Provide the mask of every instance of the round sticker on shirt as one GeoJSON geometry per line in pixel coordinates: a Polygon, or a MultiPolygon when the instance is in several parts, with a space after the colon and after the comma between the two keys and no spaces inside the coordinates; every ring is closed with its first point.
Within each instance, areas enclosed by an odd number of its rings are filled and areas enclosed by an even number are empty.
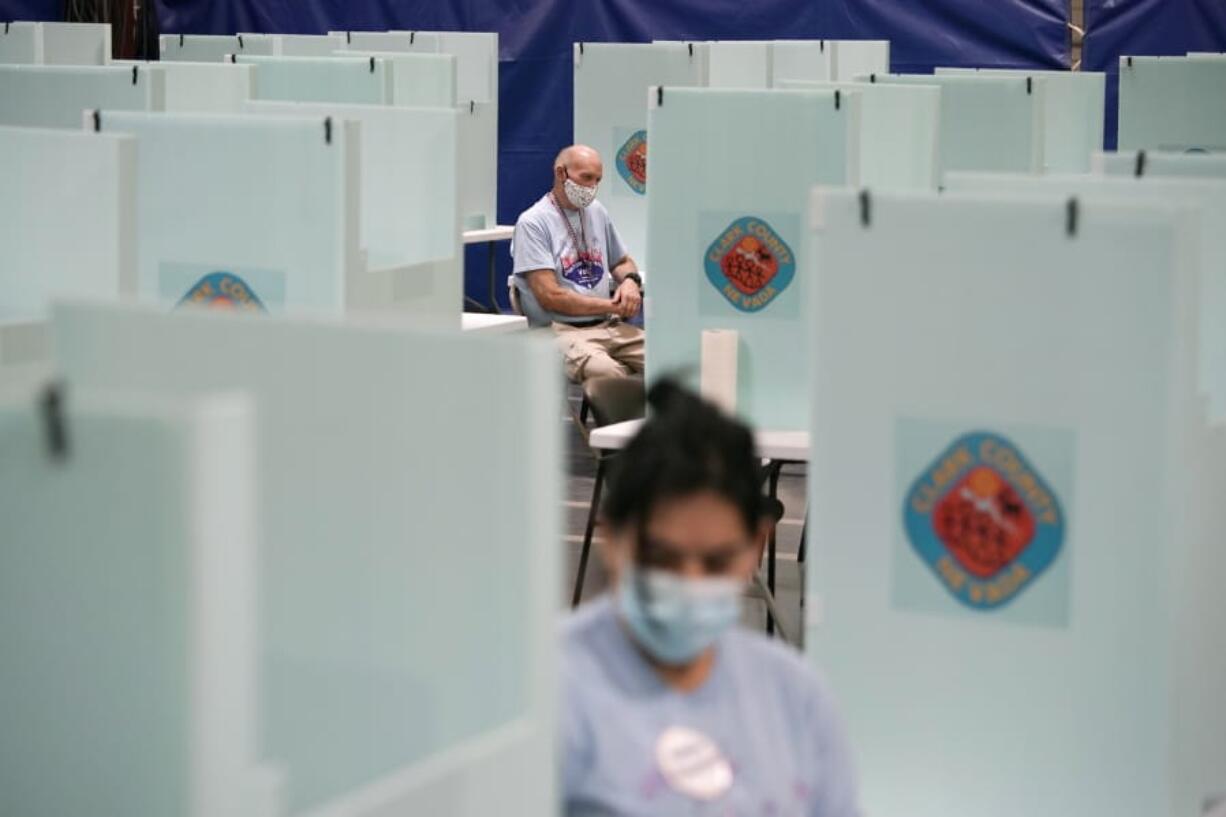
{"type": "Polygon", "coordinates": [[[669,786],[679,793],[700,800],[713,800],[721,796],[729,790],[733,781],[733,773],[731,765],[714,741],[702,733],[683,727],[670,727],[661,734],[656,744],[655,754],[660,773],[669,786]]]}

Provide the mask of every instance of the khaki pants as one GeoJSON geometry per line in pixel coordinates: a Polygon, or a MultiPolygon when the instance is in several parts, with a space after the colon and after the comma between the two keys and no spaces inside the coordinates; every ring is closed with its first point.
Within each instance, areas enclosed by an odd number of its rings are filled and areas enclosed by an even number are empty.
{"type": "Polygon", "coordinates": [[[644,369],[644,331],[640,328],[621,321],[614,322],[606,321],[592,327],[577,327],[556,321],[552,325],[557,342],[564,356],[567,378],[580,383],[595,377],[626,377],[642,373],[644,369]]]}

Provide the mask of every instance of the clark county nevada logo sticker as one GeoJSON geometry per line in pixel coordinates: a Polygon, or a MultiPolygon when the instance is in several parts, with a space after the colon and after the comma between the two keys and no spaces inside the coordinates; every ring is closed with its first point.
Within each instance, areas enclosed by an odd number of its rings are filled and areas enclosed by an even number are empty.
{"type": "Polygon", "coordinates": [[[615,162],[618,173],[632,190],[639,194],[645,194],[647,175],[647,134],[645,130],[639,130],[632,134],[617,152],[615,162]]]}
{"type": "Polygon", "coordinates": [[[242,278],[232,273],[219,271],[207,274],[191,287],[179,302],[176,307],[191,306],[230,310],[267,311],[263,303],[242,278]]]}
{"type": "Polygon", "coordinates": [[[1057,496],[1019,450],[1004,437],[987,432],[975,432],[959,437],[918,477],[904,499],[904,527],[911,546],[950,593],[962,603],[976,610],[993,610],[1009,603],[1052,564],[1063,546],[1066,522],[1057,496]]]}
{"type": "Polygon", "coordinates": [[[735,308],[744,312],[756,312],[763,309],[788,287],[795,275],[796,263],[793,251],[764,219],[746,215],[731,223],[711,244],[705,255],[705,269],[708,280],[735,308]]]}

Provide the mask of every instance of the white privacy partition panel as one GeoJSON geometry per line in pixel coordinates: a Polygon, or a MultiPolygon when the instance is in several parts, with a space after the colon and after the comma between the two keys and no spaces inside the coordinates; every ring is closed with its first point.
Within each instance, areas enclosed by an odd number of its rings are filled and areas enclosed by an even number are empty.
{"type": "Polygon", "coordinates": [[[15,22],[6,24],[0,31],[0,63],[18,63],[48,65],[105,65],[111,61],[111,28],[110,24],[49,22],[15,22]]]}
{"type": "Polygon", "coordinates": [[[490,32],[436,32],[414,31],[354,32],[332,32],[345,41],[345,47],[358,50],[407,52],[423,54],[447,54],[455,56],[457,61],[457,98],[462,103],[498,103],[499,72],[498,34],[490,32]]]}
{"type": "Polygon", "coordinates": [[[139,65],[79,67],[55,66],[0,66],[0,124],[50,128],[80,128],[83,111],[100,107],[117,110],[161,111],[164,104],[163,78],[160,73],[139,65]]]}
{"type": "Polygon", "coordinates": [[[390,104],[392,100],[392,67],[387,61],[373,57],[364,58],[247,56],[242,54],[231,54],[230,60],[239,64],[250,64],[256,67],[254,97],[258,99],[303,102],[332,102],[356,104],[390,104]]]}
{"type": "Polygon", "coordinates": [[[1099,72],[1063,71],[1034,71],[1023,69],[938,68],[934,69],[937,75],[965,75],[1031,77],[1044,85],[1044,170],[1048,172],[1085,172],[1089,170],[1091,155],[1103,148],[1106,74],[1099,72]]]}
{"type": "Polygon", "coordinates": [[[253,98],[255,66],[231,64],[227,62],[205,63],[171,61],[161,62],[113,61],[113,65],[125,66],[138,65],[161,74],[164,91],[164,110],[169,112],[220,113],[236,113],[241,111],[245,102],[253,98]]]}
{"type": "Polygon", "coordinates": [[[452,107],[439,108],[271,102],[248,102],[246,112],[355,121],[360,123],[360,175],[361,246],[367,258],[367,270],[362,276],[363,285],[370,291],[368,302],[403,303],[411,298],[414,317],[432,317],[438,322],[455,328],[457,319],[456,305],[463,299],[457,183],[456,112],[452,107]]]}
{"type": "Polygon", "coordinates": [[[44,316],[54,296],[65,295],[114,299],[136,291],[136,142],[130,137],[62,130],[0,127],[0,209],[0,315],[30,318],[44,316]]]}
{"type": "Polygon", "coordinates": [[[336,50],[332,56],[341,57],[349,56],[367,58],[376,57],[388,64],[392,76],[390,104],[404,106],[441,107],[454,107],[457,103],[456,81],[457,65],[455,56],[443,54],[409,54],[390,51],[361,51],[351,50],[336,50]]]}
{"type": "Polygon", "coordinates": [[[0,508],[6,532],[0,539],[0,650],[4,655],[0,701],[0,813],[33,817],[88,814],[103,817],[207,817],[237,814],[276,817],[255,805],[262,794],[256,770],[255,688],[255,495],[251,406],[243,398],[202,396],[189,400],[93,394],[73,386],[54,413],[33,395],[0,406],[0,508]],[[64,446],[59,454],[49,446],[49,425],[62,427],[64,446]]]}
{"type": "Polygon", "coordinates": [[[344,37],[337,34],[315,35],[266,34],[241,33],[245,47],[251,51],[274,56],[316,57],[330,57],[336,49],[344,48],[344,37]]]}
{"type": "Polygon", "coordinates": [[[648,88],[654,86],[679,87],[700,85],[702,81],[702,59],[692,46],[683,43],[619,44],[583,43],[574,46],[574,142],[594,147],[604,159],[605,179],[601,189],[601,200],[608,210],[629,252],[644,269],[652,269],[646,252],[647,124],[648,88]]]}
{"type": "Polygon", "coordinates": [[[979,195],[872,195],[869,207],[853,192],[815,191],[811,358],[814,400],[810,496],[806,651],[828,674],[841,703],[862,769],[865,812],[933,817],[979,817],[986,806],[998,816],[1193,814],[1226,783],[1226,718],[1219,695],[1226,681],[1219,626],[1226,614],[1226,562],[1220,544],[1226,474],[1223,428],[1206,428],[1195,393],[1195,271],[1184,262],[1195,233],[1183,208],[1086,202],[1072,209],[1062,195],[1030,200],[979,195]]]}
{"type": "Polygon", "coordinates": [[[1144,176],[1206,178],[1226,178],[1226,154],[1196,154],[1142,150],[1143,151],[1099,152],[1092,157],[1091,168],[1094,173],[1101,175],[1119,176],[1126,175],[1139,177],[1144,176]]]}
{"type": "Polygon", "coordinates": [[[762,428],[793,430],[807,426],[807,377],[794,352],[804,341],[807,307],[806,242],[801,215],[813,184],[857,184],[858,98],[820,91],[731,91],[665,88],[662,96],[651,95],[648,126],[652,135],[651,185],[648,192],[648,251],[654,265],[646,305],[649,380],[699,366],[703,330],[736,330],[739,334],[737,412],[762,428]]]}
{"type": "MultiPolygon", "coordinates": [[[[284,767],[289,814],[320,808],[358,790],[377,788],[401,770],[494,730],[525,722],[529,730],[517,775],[503,782],[506,800],[531,806],[520,814],[548,814],[554,807],[554,693],[560,438],[555,408],[560,398],[556,354],[549,343],[369,328],[273,318],[190,313],[168,315],[136,309],[75,307],[57,310],[54,320],[56,354],[71,383],[155,388],[176,394],[239,387],[252,393],[257,414],[258,495],[261,501],[260,757],[284,767]]],[[[371,809],[342,810],[342,814],[448,813],[371,809]]]]}
{"type": "Polygon", "coordinates": [[[1081,197],[1091,202],[1122,202],[1187,205],[1197,225],[1194,253],[1198,275],[1198,309],[1199,347],[1197,353],[1200,388],[1208,399],[1210,417],[1226,423],[1226,228],[1226,180],[1212,180],[1146,177],[1141,179],[1116,178],[1076,175],[1030,177],[1008,174],[953,173],[946,176],[945,190],[1005,194],[1055,194],[1081,197]]]}
{"type": "Polygon", "coordinates": [[[826,42],[828,48],[833,47],[832,73],[831,78],[840,82],[853,81],[859,76],[888,73],[890,69],[890,42],[886,40],[831,40],[826,42]]]}
{"type": "Polygon", "coordinates": [[[1042,170],[1044,158],[1044,86],[1023,77],[991,76],[872,74],[857,79],[880,83],[923,85],[938,85],[941,89],[941,173],[952,170],[981,170],[1019,172],[1038,172],[1042,170]]]}
{"type": "Polygon", "coordinates": [[[244,35],[206,35],[164,34],[159,37],[161,61],[219,62],[226,59],[229,54],[241,54],[271,56],[274,52],[274,43],[271,39],[257,35],[250,39],[244,35]]]}
{"type": "Polygon", "coordinates": [[[353,306],[362,268],[359,253],[359,126],[352,122],[296,118],[174,114],[127,114],[105,111],[99,115],[102,132],[129,133],[137,136],[138,294],[167,306],[193,304],[274,311],[301,308],[336,313],[353,306]]]}
{"type": "Polygon", "coordinates": [[[941,89],[937,86],[905,86],[881,83],[782,81],[777,87],[794,90],[840,90],[842,94],[855,93],[860,99],[859,179],[862,185],[871,189],[896,190],[908,189],[935,190],[939,184],[940,106],[941,89]]]}
{"type": "Polygon", "coordinates": [[[707,86],[712,88],[737,89],[769,89],[773,84],[773,54],[772,43],[768,41],[708,41],[704,48],[707,60],[706,77],[707,86]]]}
{"type": "Polygon", "coordinates": [[[1222,102],[1226,79],[1226,59],[1170,57],[1121,57],[1119,69],[1119,119],[1118,142],[1120,150],[1152,149],[1187,152],[1226,152],[1226,106],[1222,102]]]}

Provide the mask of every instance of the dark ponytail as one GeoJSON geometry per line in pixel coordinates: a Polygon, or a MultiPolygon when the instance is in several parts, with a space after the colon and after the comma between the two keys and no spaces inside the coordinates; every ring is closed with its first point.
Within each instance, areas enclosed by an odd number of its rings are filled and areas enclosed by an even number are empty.
{"type": "Polygon", "coordinates": [[[603,507],[604,518],[614,529],[633,525],[643,531],[655,507],[665,501],[708,491],[730,502],[738,510],[748,533],[752,534],[770,509],[762,493],[762,468],[756,455],[752,430],[670,379],[661,379],[648,392],[649,417],[638,434],[611,463],[610,480],[603,507]]]}

